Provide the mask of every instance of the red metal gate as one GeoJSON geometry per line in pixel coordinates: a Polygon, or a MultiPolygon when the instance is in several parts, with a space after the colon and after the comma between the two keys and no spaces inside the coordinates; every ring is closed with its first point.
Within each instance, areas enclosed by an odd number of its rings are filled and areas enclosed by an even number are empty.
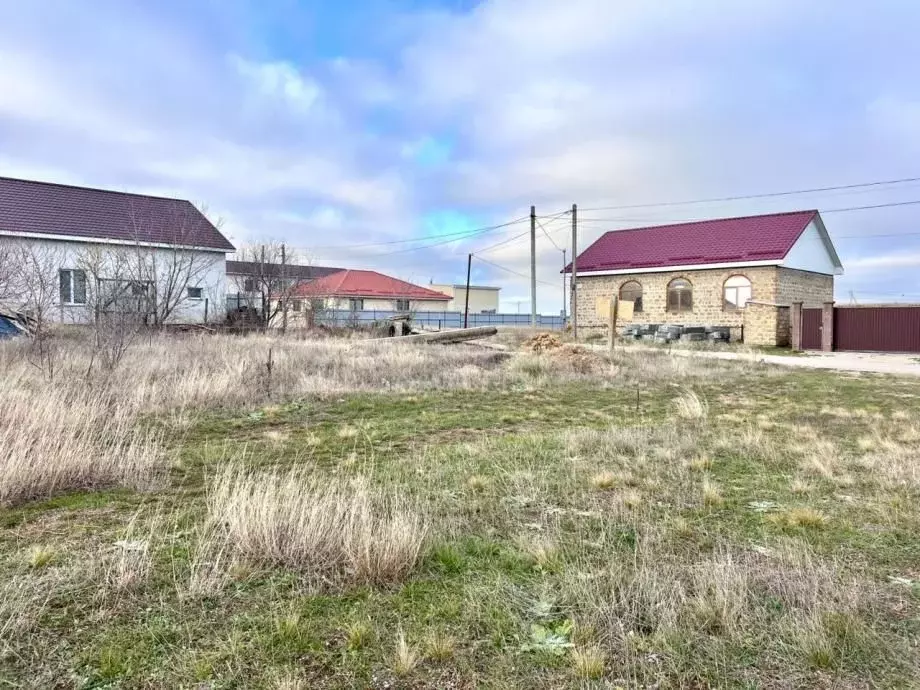
{"type": "Polygon", "coordinates": [[[823,310],[819,308],[817,309],[802,309],[802,348],[806,350],[820,350],[822,347],[822,334],[823,310]]]}
{"type": "MultiPolygon", "coordinates": [[[[890,306],[854,307],[839,307],[835,309],[834,340],[836,350],[895,352],[920,352],[920,306],[890,306]]],[[[803,325],[803,347],[808,348],[804,343],[806,330],[803,325]]],[[[803,314],[812,310],[803,310],[803,314]]]]}

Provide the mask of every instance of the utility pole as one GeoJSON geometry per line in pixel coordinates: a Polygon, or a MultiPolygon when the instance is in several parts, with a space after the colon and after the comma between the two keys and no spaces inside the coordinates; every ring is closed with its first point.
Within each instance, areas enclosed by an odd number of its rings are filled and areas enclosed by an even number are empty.
{"type": "Polygon", "coordinates": [[[531,269],[531,325],[535,330],[537,326],[536,287],[536,216],[535,207],[532,204],[530,214],[530,247],[531,269]]]}
{"type": "Polygon", "coordinates": [[[468,262],[466,283],[464,317],[464,328],[468,327],[469,296],[470,285],[471,265],[473,255],[471,252],[468,256],[468,262]]]}
{"type": "Polygon", "coordinates": [[[573,203],[572,210],[572,253],[573,259],[571,263],[572,271],[570,282],[571,297],[570,302],[570,307],[573,331],[573,337],[577,342],[578,336],[577,297],[577,205],[573,203]]]}
{"type": "Polygon", "coordinates": [[[562,315],[563,325],[565,324],[566,318],[566,281],[565,268],[567,263],[566,260],[566,255],[567,251],[564,247],[562,250],[563,256],[563,270],[562,274],[563,288],[563,304],[562,315]]]}
{"type": "Polygon", "coordinates": [[[287,296],[288,287],[286,281],[286,245],[282,243],[281,248],[281,291],[278,297],[282,300],[281,304],[282,312],[282,334],[286,334],[288,317],[287,310],[288,309],[287,296]]]}

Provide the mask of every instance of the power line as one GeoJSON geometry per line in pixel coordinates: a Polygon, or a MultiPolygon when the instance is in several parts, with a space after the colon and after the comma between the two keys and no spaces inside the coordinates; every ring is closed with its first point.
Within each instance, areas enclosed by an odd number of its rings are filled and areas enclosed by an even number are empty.
{"type": "MultiPolygon", "coordinates": [[[[617,218],[591,218],[579,219],[579,221],[592,222],[640,222],[673,223],[675,224],[701,222],[701,220],[713,220],[711,219],[674,219],[652,218],[647,217],[643,218],[627,218],[619,217],[617,218]]],[[[823,215],[833,213],[849,212],[861,210],[867,210],[914,205],[920,204],[920,200],[909,200],[907,201],[889,202],[885,203],[820,210],[818,211],[823,215]]]]}
{"type": "Polygon", "coordinates": [[[371,243],[355,244],[329,245],[317,245],[312,248],[319,249],[348,249],[399,244],[425,241],[449,237],[455,237],[461,235],[456,239],[463,239],[467,236],[472,236],[496,230],[529,220],[529,216],[525,216],[520,218],[500,224],[491,226],[487,226],[470,230],[464,230],[422,237],[371,243]]]}
{"type": "MultiPolygon", "coordinates": [[[[530,279],[530,276],[506,267],[484,259],[480,256],[475,256],[478,260],[499,269],[523,278],[530,279]]],[[[558,285],[541,280],[537,280],[538,283],[558,289],[558,285]]]]}
{"type": "Polygon", "coordinates": [[[920,181],[920,177],[911,177],[892,180],[875,181],[862,183],[767,193],[712,198],[625,205],[588,208],[584,211],[614,210],[661,207],[723,202],[729,202],[742,200],[768,198],[834,191],[873,187],[920,181]]]}
{"type": "Polygon", "coordinates": [[[558,251],[563,251],[563,249],[557,245],[555,241],[554,241],[549,233],[543,225],[538,219],[537,224],[541,229],[547,238],[558,251]]]}
{"type": "MultiPolygon", "coordinates": [[[[484,249],[477,250],[474,254],[476,255],[491,251],[494,249],[529,235],[530,231],[528,230],[512,237],[489,246],[484,249]]],[[[538,223],[540,218],[550,221],[555,220],[571,212],[569,211],[564,211],[562,212],[548,216],[538,216],[538,223]]],[[[529,220],[529,215],[527,219],[529,220]]]]}

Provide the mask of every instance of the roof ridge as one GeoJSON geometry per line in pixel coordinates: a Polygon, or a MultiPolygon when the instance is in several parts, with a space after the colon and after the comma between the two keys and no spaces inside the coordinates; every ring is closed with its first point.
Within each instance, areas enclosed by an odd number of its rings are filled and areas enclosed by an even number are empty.
{"type": "Polygon", "coordinates": [[[3,180],[33,184],[97,192],[127,196],[182,202],[194,205],[189,199],[184,198],[125,191],[108,189],[96,187],[41,180],[37,180],[0,175],[0,180],[3,180]]]}
{"type": "Polygon", "coordinates": [[[726,221],[745,220],[756,218],[768,218],[772,217],[805,214],[817,214],[821,212],[816,209],[805,209],[794,211],[787,211],[772,213],[712,218],[689,221],[681,221],[657,225],[653,225],[615,230],[607,230],[602,237],[614,233],[618,234],[628,232],[684,226],[726,221]]]}

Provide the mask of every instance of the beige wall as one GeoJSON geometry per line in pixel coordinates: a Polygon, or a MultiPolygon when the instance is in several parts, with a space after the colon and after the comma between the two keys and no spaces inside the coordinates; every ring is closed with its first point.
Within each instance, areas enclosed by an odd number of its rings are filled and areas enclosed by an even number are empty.
{"type": "Polygon", "coordinates": [[[809,306],[820,306],[821,302],[833,299],[833,276],[769,266],[738,269],[704,269],[689,271],[629,274],[609,276],[580,275],[578,281],[578,325],[588,328],[606,328],[606,323],[596,316],[596,298],[616,296],[624,283],[638,281],[643,287],[643,312],[634,314],[631,324],[668,323],[699,326],[727,326],[732,328],[733,337],[740,337],[743,325],[745,341],[750,344],[772,345],[788,343],[788,307],[792,301],[801,300],[809,306]],[[735,275],[745,275],[752,283],[752,304],[741,310],[726,310],[723,306],[723,287],[726,280],[735,275]],[[667,285],[675,278],[685,278],[693,287],[693,308],[690,312],[670,313],[666,310],[667,285]]]}
{"type": "MultiPolygon", "coordinates": [[[[480,313],[492,310],[498,311],[499,305],[499,290],[478,288],[472,285],[470,289],[469,308],[470,313],[480,313]]],[[[464,311],[466,287],[459,287],[451,285],[436,284],[426,286],[430,289],[449,295],[452,299],[445,309],[449,311],[464,311]]]]}
{"type": "Polygon", "coordinates": [[[797,301],[802,301],[807,308],[820,307],[826,302],[833,301],[834,289],[834,276],[784,268],[780,267],[778,270],[779,276],[776,302],[789,305],[797,301]]]}

